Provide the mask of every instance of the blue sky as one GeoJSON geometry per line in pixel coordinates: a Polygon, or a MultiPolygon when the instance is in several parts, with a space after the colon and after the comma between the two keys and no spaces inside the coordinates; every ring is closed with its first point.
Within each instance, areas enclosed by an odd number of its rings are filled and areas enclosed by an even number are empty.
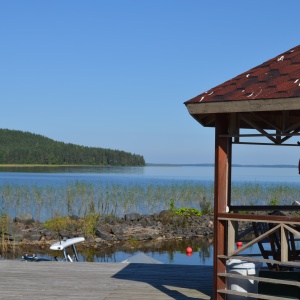
{"type": "MultiPolygon", "coordinates": [[[[189,115],[183,102],[299,44],[299,18],[300,4],[299,0],[279,1],[258,0],[246,1],[156,0],[80,0],[44,0],[16,0],[8,1],[0,0],[0,97],[2,105],[0,128],[16,129],[40,134],[58,141],[82,145],[123,150],[143,155],[147,163],[212,163],[214,159],[214,130],[202,127],[189,115]]],[[[299,157],[298,147],[281,147],[233,146],[234,163],[297,164],[299,157]]]]}

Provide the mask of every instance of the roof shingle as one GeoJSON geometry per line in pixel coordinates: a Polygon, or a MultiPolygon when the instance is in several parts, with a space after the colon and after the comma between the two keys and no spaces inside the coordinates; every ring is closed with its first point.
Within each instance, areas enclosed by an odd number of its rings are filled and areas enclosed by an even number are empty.
{"type": "Polygon", "coordinates": [[[267,61],[262,64],[227,81],[193,98],[185,103],[210,102],[248,100],[257,99],[269,99],[292,98],[300,96],[300,45],[299,45],[267,61]]]}

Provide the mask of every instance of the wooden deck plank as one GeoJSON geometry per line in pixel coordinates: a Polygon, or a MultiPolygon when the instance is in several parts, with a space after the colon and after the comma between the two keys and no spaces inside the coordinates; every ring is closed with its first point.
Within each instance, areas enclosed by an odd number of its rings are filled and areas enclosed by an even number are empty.
{"type": "Polygon", "coordinates": [[[133,299],[149,300],[158,299],[164,300],[173,299],[181,300],[196,299],[211,299],[213,279],[212,275],[213,269],[211,266],[174,265],[162,264],[133,264],[111,263],[87,263],[43,262],[25,262],[9,260],[0,260],[0,274],[1,278],[0,283],[0,299],[56,299],[60,298],[65,299],[96,299],[100,300],[133,299]]]}

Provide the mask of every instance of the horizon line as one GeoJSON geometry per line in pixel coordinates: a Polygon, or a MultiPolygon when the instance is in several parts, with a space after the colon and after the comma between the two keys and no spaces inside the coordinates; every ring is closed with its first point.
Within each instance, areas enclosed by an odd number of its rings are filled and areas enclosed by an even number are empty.
{"type": "MultiPolygon", "coordinates": [[[[285,164],[232,164],[232,167],[267,167],[271,168],[278,167],[293,168],[297,168],[297,165],[285,164]]],[[[206,166],[210,167],[216,165],[213,163],[197,163],[193,164],[177,163],[146,163],[146,166],[206,166]]]]}

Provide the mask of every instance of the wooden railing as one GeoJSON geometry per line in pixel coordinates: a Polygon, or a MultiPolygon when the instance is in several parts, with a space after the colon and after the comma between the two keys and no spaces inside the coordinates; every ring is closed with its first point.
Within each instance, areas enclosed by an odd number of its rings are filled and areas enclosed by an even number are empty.
{"type": "MultiPolygon", "coordinates": [[[[265,263],[269,265],[276,265],[282,268],[300,268],[300,261],[291,260],[290,251],[288,245],[290,235],[292,235],[296,238],[300,239],[300,233],[296,228],[298,224],[300,229],[300,217],[269,215],[257,215],[229,213],[220,213],[218,216],[218,220],[227,222],[228,227],[227,234],[227,255],[218,255],[218,258],[226,261],[229,259],[238,259],[244,261],[257,263],[265,263]],[[260,242],[274,234],[276,232],[280,240],[280,247],[279,256],[274,259],[270,259],[245,255],[241,255],[245,250],[260,242]],[[262,234],[246,242],[243,242],[243,247],[236,248],[236,238],[238,235],[238,228],[237,224],[240,222],[244,222],[249,223],[250,227],[254,223],[263,223],[272,224],[271,228],[262,234]]],[[[218,273],[217,276],[221,278],[234,278],[238,280],[253,280],[257,282],[261,282],[274,283],[298,287],[300,290],[300,282],[296,281],[281,279],[273,279],[255,276],[249,276],[237,274],[228,273],[218,273]]],[[[292,299],[290,298],[284,298],[284,296],[274,296],[236,291],[230,290],[227,286],[227,289],[219,289],[217,292],[229,295],[235,295],[242,298],[245,297],[252,297],[258,299],[276,300],[283,299],[292,299]]]]}

